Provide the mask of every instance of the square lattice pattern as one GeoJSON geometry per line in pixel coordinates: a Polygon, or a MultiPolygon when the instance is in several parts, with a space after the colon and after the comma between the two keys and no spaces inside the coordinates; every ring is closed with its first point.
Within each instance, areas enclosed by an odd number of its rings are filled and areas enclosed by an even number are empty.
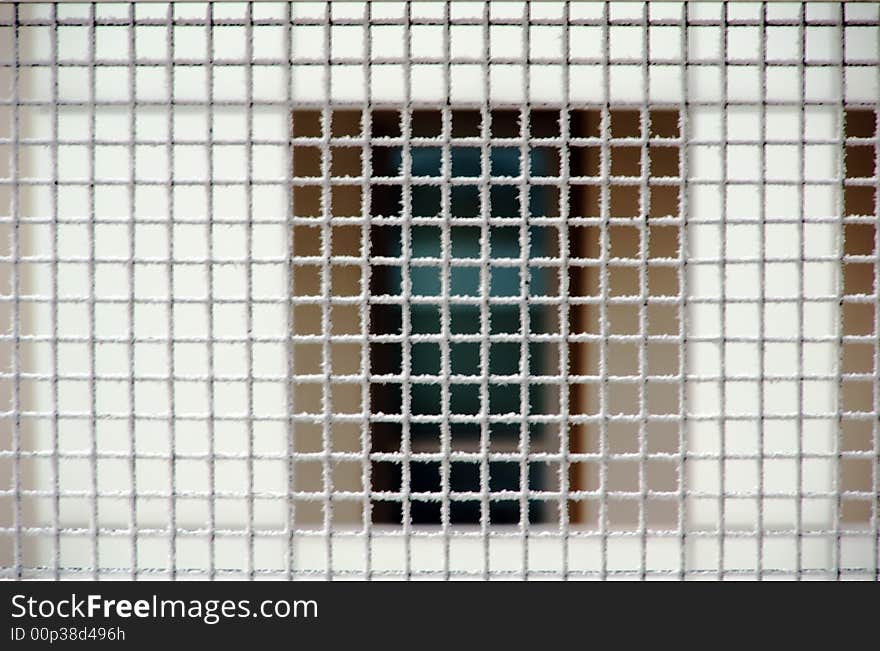
{"type": "Polygon", "coordinates": [[[394,3],[10,3],[0,8],[0,319],[0,574],[12,578],[665,578],[879,578],[880,352],[878,348],[878,128],[880,8],[870,3],[394,3]]]}

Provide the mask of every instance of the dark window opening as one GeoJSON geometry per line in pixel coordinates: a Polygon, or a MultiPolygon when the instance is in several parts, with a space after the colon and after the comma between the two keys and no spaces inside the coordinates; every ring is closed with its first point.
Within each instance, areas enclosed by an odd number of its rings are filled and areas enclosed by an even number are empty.
{"type": "Polygon", "coordinates": [[[478,110],[451,110],[449,221],[444,221],[442,180],[443,114],[439,109],[412,112],[409,155],[404,157],[400,111],[379,109],[367,113],[336,109],[329,112],[330,149],[318,146],[325,127],[320,111],[306,109],[293,112],[293,193],[293,331],[299,336],[329,336],[329,346],[303,340],[293,346],[293,409],[312,416],[295,423],[294,451],[371,454],[366,474],[362,462],[302,460],[294,468],[298,523],[322,523],[320,496],[329,491],[369,492],[369,506],[355,498],[333,502],[332,523],[401,524],[405,502],[413,524],[441,524],[444,480],[448,483],[450,524],[517,524],[524,514],[531,523],[558,522],[565,511],[571,524],[598,525],[601,476],[605,477],[607,525],[629,527],[642,520],[650,526],[675,526],[680,475],[673,457],[678,451],[681,386],[667,378],[680,374],[679,344],[668,339],[680,334],[679,276],[681,244],[678,111],[653,109],[643,118],[638,111],[612,109],[605,142],[599,109],[568,112],[569,184],[559,183],[563,155],[559,110],[531,110],[526,161],[520,161],[522,137],[518,111],[491,110],[487,162],[492,181],[481,193],[483,116],[478,110]],[[442,255],[444,238],[450,250],[448,337],[443,336],[442,255]],[[488,246],[488,344],[484,346],[480,258],[488,246]],[[365,403],[359,383],[331,381],[329,388],[318,379],[328,367],[332,374],[368,374],[369,390],[365,403]],[[369,265],[368,324],[351,298],[362,298],[363,264],[369,265]],[[410,218],[404,221],[401,167],[410,160],[410,218]],[[443,417],[442,355],[449,359],[448,418],[443,417]],[[352,336],[370,338],[369,369],[361,368],[362,343],[349,343],[352,336]],[[568,384],[558,384],[563,349],[568,350],[568,384]],[[569,285],[566,312],[557,303],[563,278],[569,285]],[[356,179],[371,165],[369,196],[356,179]],[[366,146],[346,139],[366,132],[369,125],[372,139],[366,146]],[[523,240],[527,247],[527,278],[521,278],[523,240]],[[409,461],[404,458],[404,413],[407,417],[409,461]],[[521,282],[527,282],[527,310],[519,299],[521,282]],[[531,175],[525,189],[517,179],[524,167],[531,175]],[[404,277],[410,280],[411,300],[403,301],[404,277]],[[410,359],[410,382],[403,382],[404,358],[410,359]],[[401,495],[404,472],[409,476],[410,496],[401,495]],[[601,340],[603,318],[607,335],[622,335],[617,341],[601,340]],[[489,366],[490,382],[481,382],[482,364],[489,366]],[[562,391],[568,394],[568,412],[561,414],[562,391]],[[519,380],[521,359],[526,361],[526,383],[519,380]],[[441,444],[444,431],[449,434],[449,456],[441,444]],[[522,459],[520,440],[527,441],[529,457],[522,459]],[[641,340],[645,347],[644,368],[638,352],[641,340]],[[370,223],[362,223],[368,198],[370,223]],[[491,459],[483,456],[483,434],[491,459]],[[411,335],[403,342],[404,320],[411,335]],[[552,221],[567,212],[569,222],[552,221]]]}
{"type": "MultiPolygon", "coordinates": [[[[520,361],[526,362],[526,376],[546,374],[547,359],[540,344],[529,342],[525,358],[518,336],[542,331],[548,309],[531,302],[524,317],[519,301],[522,269],[521,200],[529,202],[525,212],[529,217],[558,215],[558,188],[530,183],[525,193],[519,185],[492,184],[481,194],[482,148],[453,145],[450,149],[451,177],[472,180],[473,184],[454,184],[449,190],[448,243],[451,261],[448,281],[450,342],[439,340],[442,331],[441,276],[443,224],[429,221],[443,215],[441,190],[435,181],[441,177],[442,147],[438,145],[410,147],[411,176],[430,179],[426,185],[413,181],[410,198],[412,225],[379,225],[373,232],[373,255],[393,259],[389,265],[373,265],[371,295],[401,297],[403,289],[405,243],[412,261],[407,271],[415,301],[409,304],[373,304],[371,321],[375,334],[402,334],[405,317],[414,340],[409,344],[410,376],[428,378],[411,380],[409,398],[411,421],[408,426],[412,453],[439,453],[442,430],[441,348],[448,345],[449,371],[455,379],[449,384],[450,446],[453,451],[479,453],[484,426],[479,421],[484,396],[481,386],[481,355],[488,357],[488,373],[492,378],[485,390],[489,417],[514,415],[505,422],[488,422],[486,434],[490,451],[515,455],[522,431],[520,361]],[[480,336],[483,330],[480,257],[484,246],[488,248],[488,337],[484,346],[480,336]],[[494,223],[485,231],[479,222],[484,200],[492,219],[510,219],[510,224],[494,223]],[[496,335],[512,335],[501,342],[496,335]]],[[[448,483],[451,494],[480,494],[485,477],[491,499],[487,510],[492,524],[518,524],[522,511],[518,497],[498,500],[498,492],[520,492],[523,468],[518,460],[488,462],[454,460],[448,464],[448,483]]],[[[421,459],[408,465],[410,492],[434,495],[441,493],[443,462],[421,459]]],[[[523,172],[519,142],[490,148],[487,154],[491,177],[517,178],[523,172]]],[[[372,191],[373,218],[400,217],[403,213],[401,185],[374,185],[372,191]]],[[[400,375],[404,370],[404,343],[374,345],[372,374],[400,375]]],[[[403,415],[404,382],[374,384],[373,411],[403,415]]],[[[531,146],[525,166],[531,176],[559,176],[559,149],[531,146]]],[[[478,524],[484,510],[480,497],[452,499],[448,518],[451,524],[478,524]]],[[[373,176],[397,177],[402,172],[403,148],[374,148],[373,176]]],[[[396,421],[373,428],[374,451],[399,452],[405,425],[396,421]]],[[[403,463],[374,463],[374,489],[398,492],[403,484],[403,463]]],[[[558,272],[530,263],[527,280],[529,297],[547,295],[558,272]]],[[[441,523],[441,502],[415,498],[411,501],[410,518],[414,524],[441,523]]],[[[439,137],[441,112],[414,113],[411,129],[414,137],[439,137]]],[[[518,114],[512,111],[492,112],[493,135],[519,138],[518,114]]],[[[527,258],[547,256],[548,226],[527,226],[527,258]]],[[[479,135],[480,112],[456,111],[453,115],[452,134],[479,135]]],[[[404,512],[400,501],[376,501],[373,521],[400,523],[404,512]]],[[[543,414],[547,397],[541,384],[527,384],[527,414],[543,414]]],[[[530,116],[532,135],[558,130],[558,113],[534,113],[530,116]]],[[[547,484],[542,464],[528,464],[528,490],[542,490],[547,484]]],[[[532,523],[546,519],[541,501],[529,500],[527,517],[532,523]]],[[[544,436],[541,424],[528,423],[526,435],[531,446],[544,436]]],[[[391,114],[391,124],[376,124],[378,133],[398,135],[397,114],[391,114]]]]}
{"type": "Polygon", "coordinates": [[[847,110],[845,126],[844,243],[841,272],[843,284],[841,324],[843,343],[841,359],[841,415],[840,447],[842,454],[839,470],[840,490],[844,493],[839,504],[841,519],[848,522],[870,523],[872,510],[878,508],[875,482],[877,427],[875,382],[878,361],[877,298],[878,197],[875,183],[865,184],[864,180],[876,178],[878,173],[877,128],[877,113],[872,110],[847,110]]]}

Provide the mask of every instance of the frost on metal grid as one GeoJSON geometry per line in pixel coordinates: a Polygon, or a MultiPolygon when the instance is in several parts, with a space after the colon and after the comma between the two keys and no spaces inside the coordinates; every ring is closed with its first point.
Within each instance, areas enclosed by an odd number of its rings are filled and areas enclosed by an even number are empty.
{"type": "Polygon", "coordinates": [[[0,8],[0,134],[2,373],[0,380],[0,573],[7,577],[437,577],[759,577],[876,578],[878,570],[878,124],[878,7],[872,4],[620,3],[187,3],[8,4],[0,8]]]}

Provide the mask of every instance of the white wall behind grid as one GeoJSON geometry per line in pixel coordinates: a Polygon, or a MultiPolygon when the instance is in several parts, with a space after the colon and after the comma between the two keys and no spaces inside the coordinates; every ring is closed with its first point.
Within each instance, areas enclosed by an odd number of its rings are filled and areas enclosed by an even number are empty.
{"type": "MultiPolygon", "coordinates": [[[[797,463],[803,463],[803,490],[829,494],[796,513],[793,500],[758,515],[756,499],[728,504],[723,525],[730,530],[811,528],[830,531],[834,525],[837,303],[829,300],[839,283],[838,188],[827,182],[839,177],[840,102],[877,102],[878,76],[872,67],[842,67],[840,5],[807,5],[806,18],[830,22],[818,27],[768,27],[765,42],[757,25],[728,28],[725,49],[719,4],[699,3],[687,10],[693,26],[611,26],[605,52],[602,24],[569,27],[570,56],[594,61],[569,64],[567,94],[572,102],[688,104],[688,136],[690,268],[689,376],[746,377],[736,382],[720,382],[690,381],[688,491],[710,495],[723,491],[796,492],[797,463]],[[805,384],[799,406],[796,380],[760,384],[759,343],[730,344],[725,368],[721,361],[721,330],[731,337],[828,338],[829,344],[804,347],[803,371],[820,378],[805,384]],[[719,461],[719,454],[759,454],[758,426],[763,415],[764,452],[828,455],[823,459],[765,461],[762,479],[754,462],[719,461]],[[738,299],[792,298],[777,305],[769,329],[762,328],[757,306],[738,299]],[[691,63],[733,58],[755,63],[749,66],[694,65],[682,80],[684,48],[691,63]],[[783,59],[796,65],[768,69],[766,88],[761,83],[762,46],[769,62],[783,59]],[[729,181],[782,182],[759,193],[754,185],[727,185],[729,181]],[[631,61],[610,66],[606,87],[602,64],[606,57],[631,61]],[[761,179],[761,140],[766,140],[766,176],[761,179]],[[729,416],[724,451],[719,416],[729,416]],[[775,219],[760,238],[760,219],[775,219]],[[797,263],[802,251],[821,262],[797,263]],[[803,126],[803,179],[798,144],[803,126]]],[[[62,189],[55,202],[47,189],[34,186],[21,206],[21,220],[35,219],[32,256],[119,257],[95,268],[95,296],[121,301],[96,308],[95,335],[121,338],[119,344],[97,347],[96,373],[128,375],[128,296],[179,302],[208,295],[207,267],[183,259],[228,258],[245,264],[214,267],[214,335],[231,341],[215,348],[211,369],[203,344],[175,344],[174,372],[193,379],[173,383],[176,416],[205,415],[213,407],[216,420],[190,420],[175,446],[176,453],[246,455],[248,405],[242,382],[220,382],[220,376],[247,376],[247,337],[252,334],[254,391],[258,453],[278,457],[286,453],[284,351],[286,274],[288,102],[405,102],[404,65],[390,62],[373,65],[369,97],[361,63],[366,38],[374,61],[405,57],[404,26],[332,25],[330,55],[352,61],[331,66],[299,64],[324,62],[325,28],[319,25],[294,25],[290,44],[285,26],[253,26],[253,58],[267,60],[253,69],[253,99],[270,105],[255,107],[250,135],[244,107],[221,105],[244,101],[245,68],[218,64],[248,61],[245,27],[176,26],[172,52],[165,26],[115,27],[97,29],[95,57],[121,60],[120,67],[96,68],[96,101],[183,101],[187,106],[120,105],[95,108],[95,137],[109,142],[95,148],[95,179],[150,179],[161,184],[103,187],[96,191],[94,241],[90,243],[88,194],[84,187],[62,189]],[[165,143],[172,137],[274,141],[253,147],[251,178],[278,183],[253,186],[253,246],[247,251],[245,186],[215,186],[210,193],[189,181],[247,179],[245,145],[128,146],[132,124],[136,138],[165,143]],[[172,85],[166,68],[139,68],[131,80],[130,46],[136,56],[159,60],[214,60],[213,105],[209,107],[209,66],[175,66],[172,85]],[[139,266],[130,279],[127,256],[167,258],[171,245],[178,264],[139,266]],[[251,308],[221,301],[246,297],[249,275],[253,281],[251,308]],[[136,221],[133,243],[126,241],[129,220],[136,221]],[[171,206],[164,197],[170,183],[176,183],[171,206]]],[[[206,338],[209,325],[200,306],[180,307],[173,325],[159,303],[134,306],[134,337],[158,339],[134,344],[133,374],[158,378],[96,382],[97,435],[100,452],[117,452],[120,458],[99,460],[99,490],[130,490],[128,416],[132,409],[158,416],[138,423],[135,453],[158,457],[149,472],[138,474],[137,492],[168,491],[168,390],[162,378],[170,364],[167,334],[206,338]]],[[[506,63],[451,65],[452,103],[559,103],[563,95],[562,25],[489,26],[489,55],[506,63]],[[523,85],[524,28],[533,60],[527,87],[523,85]]],[[[21,68],[21,98],[72,105],[22,109],[22,137],[86,140],[90,130],[90,98],[87,67],[21,68]]],[[[28,320],[36,336],[81,337],[90,330],[85,303],[59,303],[57,330],[53,330],[49,303],[39,303],[28,320]]],[[[91,516],[89,459],[63,462],[58,488],[83,495],[78,508],[64,510],[63,528],[88,528],[91,516]]],[[[410,17],[436,19],[439,24],[411,26],[412,57],[442,58],[444,4],[413,3],[410,17]]],[[[444,102],[443,65],[412,63],[412,99],[418,103],[444,102]]],[[[611,4],[571,3],[570,19],[641,21],[646,12],[639,3],[611,4]]],[[[460,25],[449,28],[451,57],[480,59],[485,54],[482,25],[460,25]]],[[[847,27],[846,61],[877,61],[877,26],[847,27]]],[[[57,58],[89,61],[90,27],[58,27],[57,58]]],[[[58,148],[57,179],[89,180],[89,145],[58,148]]],[[[54,26],[21,28],[21,61],[50,59],[54,26]]],[[[88,263],[59,264],[57,297],[89,296],[88,263]]],[[[88,347],[85,342],[58,344],[57,374],[89,375],[88,347]]],[[[90,400],[88,379],[58,382],[58,411],[81,413],[90,400]]],[[[687,506],[692,530],[714,531],[720,526],[717,500],[693,497],[687,506]]],[[[694,536],[686,552],[690,570],[718,566],[715,538],[694,536]]],[[[53,164],[48,146],[21,146],[29,177],[52,180],[53,164]]],[[[216,528],[239,529],[247,524],[244,500],[216,500],[216,528]]],[[[245,492],[244,461],[217,462],[217,491],[245,492]]],[[[87,419],[61,419],[63,449],[87,450],[91,434],[87,419]]],[[[51,264],[37,261],[26,266],[28,292],[45,298],[53,295],[51,264]]],[[[764,373],[797,375],[789,346],[767,347],[764,373]]],[[[260,471],[255,489],[280,494],[287,490],[286,464],[278,462],[260,471]]],[[[129,503],[121,498],[101,503],[101,525],[124,528],[129,524],[129,503]]],[[[678,540],[661,539],[650,558],[658,569],[676,569],[680,555],[678,540]]],[[[48,414],[53,410],[50,378],[34,383],[26,410],[48,414]]],[[[493,548],[493,568],[518,567],[520,541],[501,540],[493,548]]],[[[102,567],[126,567],[128,543],[111,538],[99,552],[102,567]]],[[[755,541],[728,549],[727,568],[754,568],[755,541]]],[[[255,527],[285,528],[284,503],[253,513],[255,527]]],[[[531,550],[533,566],[556,567],[557,548],[536,539],[531,550]]],[[[808,551],[814,567],[831,569],[833,540],[829,535],[808,551]]],[[[599,552],[596,539],[572,539],[572,555],[590,566],[599,552]]],[[[365,13],[360,3],[337,3],[328,11],[336,21],[360,21],[365,13]]],[[[177,526],[194,527],[206,522],[202,505],[178,506],[177,526]]],[[[328,540],[304,539],[300,562],[321,564],[328,540]]],[[[218,549],[217,567],[247,569],[239,546],[218,549]]],[[[53,373],[51,340],[33,347],[37,373],[53,373]]],[[[793,570],[790,550],[768,546],[765,566],[793,570]]],[[[522,20],[522,3],[492,3],[490,18],[522,20]]],[[[253,19],[286,19],[285,4],[253,4],[253,19]]],[[[651,6],[650,20],[681,21],[680,3],[651,6]]],[[[65,556],[71,565],[90,565],[90,547],[82,537],[65,556]]],[[[770,4],[766,17],[798,21],[801,5],[770,4]]],[[[323,3],[301,3],[292,15],[323,21],[329,13],[323,3]]],[[[638,559],[638,540],[615,538],[608,553],[638,559]]],[[[761,6],[730,5],[729,20],[759,21],[761,6]]],[[[372,7],[372,18],[404,18],[404,5],[380,2],[372,7]]],[[[454,4],[452,19],[483,19],[481,3],[454,4]]],[[[33,563],[49,567],[54,552],[52,539],[41,535],[33,563]]],[[[135,8],[137,18],[167,19],[168,5],[150,3],[135,8]]],[[[176,4],[174,18],[205,19],[205,4],[176,4]]],[[[217,3],[213,20],[243,18],[245,5],[217,3]]],[[[561,3],[535,3],[531,18],[561,19],[561,3]]],[[[869,540],[847,557],[851,566],[875,564],[869,540]]],[[[33,440],[37,449],[53,448],[51,422],[42,420],[33,440]]],[[[393,567],[397,540],[377,540],[374,553],[393,567]]],[[[204,560],[181,544],[177,557],[179,567],[204,568],[204,560]]],[[[462,540],[461,567],[479,566],[479,549],[462,540]]],[[[338,568],[359,543],[342,539],[333,543],[338,568]]],[[[877,21],[876,5],[848,6],[847,15],[877,21]]],[[[128,6],[98,5],[97,16],[128,18],[128,6]]],[[[167,526],[168,500],[155,499],[155,527],[167,526]]],[[[208,490],[182,471],[178,471],[177,490],[208,490]]],[[[58,18],[89,16],[86,7],[58,5],[58,18]]],[[[50,18],[48,5],[22,8],[22,18],[50,18]]],[[[38,467],[37,484],[50,490],[52,472],[48,463],[38,467]]],[[[54,516],[48,496],[38,518],[49,527],[54,516]]],[[[437,540],[427,540],[423,564],[432,566],[437,540]]],[[[284,556],[280,539],[269,552],[284,556]]]]}

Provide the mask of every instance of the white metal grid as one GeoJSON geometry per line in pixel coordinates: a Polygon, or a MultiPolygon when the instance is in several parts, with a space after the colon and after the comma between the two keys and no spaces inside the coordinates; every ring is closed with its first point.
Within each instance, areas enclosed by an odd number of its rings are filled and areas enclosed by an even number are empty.
{"type": "Polygon", "coordinates": [[[305,578],[610,578],[879,578],[878,459],[880,455],[878,317],[877,173],[880,17],[874,3],[10,3],[1,8],[4,231],[3,437],[0,441],[0,571],[9,578],[305,578]],[[453,371],[452,346],[459,341],[479,345],[476,376],[453,371]],[[437,416],[413,413],[413,385],[440,385],[437,416]],[[429,460],[440,464],[438,491],[414,490],[410,469],[429,460]],[[413,374],[414,346],[438,344],[439,372],[413,374]],[[452,310],[459,304],[479,307],[478,333],[454,333],[452,310]],[[400,372],[375,373],[377,343],[400,345],[400,372]],[[516,306],[521,329],[507,334],[492,331],[493,307],[516,306]],[[519,389],[516,411],[493,413],[490,395],[505,382],[519,389]],[[438,333],[414,332],[413,305],[438,306],[438,333]],[[516,374],[489,371],[500,343],[518,346],[516,374]],[[440,210],[432,216],[414,214],[414,191],[438,187],[440,210]],[[492,250],[493,233],[516,227],[518,255],[498,258],[492,250]],[[413,157],[418,148],[440,149],[439,174],[418,176],[413,157]],[[536,186],[560,187],[558,205],[541,215],[528,199],[536,186]],[[375,305],[401,305],[398,333],[385,333],[373,317],[375,305]],[[453,490],[450,476],[462,463],[478,466],[478,490],[453,490]],[[371,404],[383,385],[401,386],[401,408],[386,414],[371,404]],[[400,211],[384,216],[372,205],[381,187],[400,187],[400,211]],[[453,228],[479,228],[477,256],[456,253],[453,228]],[[413,228],[437,228],[439,257],[414,250],[413,228]],[[454,192],[477,187],[478,216],[454,215],[454,192]],[[452,393],[463,385],[480,396],[478,414],[455,413],[452,393]],[[520,169],[512,175],[492,172],[494,150],[517,149],[520,169]],[[455,173],[455,150],[479,149],[478,177],[455,173]],[[492,191],[515,188],[518,214],[494,215],[492,191]],[[675,174],[656,175],[653,154],[661,145],[678,150],[675,174]],[[455,295],[453,275],[475,267],[480,277],[476,295],[455,295]],[[437,269],[440,289],[427,297],[413,290],[418,268],[437,269]],[[373,278],[387,268],[400,270],[400,294],[374,291],[373,278]],[[535,173],[529,157],[541,146],[558,151],[558,168],[535,173]],[[375,448],[378,423],[401,426],[397,450],[375,448]],[[434,421],[440,429],[435,448],[419,448],[410,429],[434,421]],[[518,466],[517,487],[493,489],[491,467],[518,466]],[[507,499],[517,503],[517,524],[495,524],[490,507],[507,499]],[[400,254],[376,251],[382,227],[400,228],[400,254]],[[358,173],[333,171],[341,147],[360,150],[358,173]],[[650,199],[672,187],[678,204],[673,214],[654,214],[650,199]],[[468,501],[480,504],[478,524],[456,524],[452,509],[468,501]],[[422,503],[440,504],[436,524],[412,523],[413,508],[422,503]],[[381,146],[400,152],[399,173],[373,166],[381,146]],[[516,133],[494,133],[492,115],[507,110],[518,117],[516,133]],[[383,462],[400,468],[400,485],[381,486],[373,471],[383,462]],[[674,228],[674,252],[654,252],[654,228],[674,228]],[[558,112],[558,133],[535,135],[540,110],[558,112]],[[416,112],[439,115],[438,133],[414,134],[416,112]],[[401,507],[399,525],[375,521],[372,513],[385,502],[401,507]],[[498,273],[517,274],[516,295],[492,295],[498,273]],[[455,115],[478,112],[478,133],[456,135],[455,115]],[[377,112],[395,113],[399,135],[375,134],[377,112]],[[310,147],[319,152],[317,171],[299,174],[296,156],[310,147]],[[675,115],[675,135],[652,132],[656,110],[675,115]],[[538,295],[529,281],[537,268],[554,277],[555,289],[538,295]],[[476,446],[459,446],[456,431],[469,422],[480,428],[476,446]],[[503,422],[517,426],[516,441],[505,448],[492,431],[503,422]],[[334,121],[346,110],[360,114],[354,131],[337,133],[334,121]],[[617,309],[635,308],[637,326],[617,331],[617,309]],[[532,229],[553,230],[557,249],[540,250],[532,229]],[[614,122],[635,110],[638,131],[620,136],[614,122]],[[635,251],[620,254],[619,232],[636,227],[635,251]],[[318,202],[299,214],[296,193],[312,187],[318,202]],[[529,350],[538,343],[556,351],[540,369],[529,350]],[[653,360],[665,344],[677,362],[657,372],[653,360]],[[635,169],[618,168],[626,146],[639,150],[635,169]],[[658,407],[648,396],[671,384],[676,396],[658,407]],[[317,130],[297,132],[297,115],[318,116],[317,130]],[[596,215],[575,201],[576,188],[595,198],[596,215]],[[579,157],[594,147],[597,170],[584,172],[579,157]],[[626,269],[637,275],[633,291],[615,285],[626,269]],[[671,307],[663,332],[655,332],[655,310],[671,307]],[[532,390],[555,396],[536,414],[532,390]],[[636,197],[635,213],[621,212],[618,197],[636,197]],[[624,346],[635,347],[635,364],[624,371],[624,346]],[[534,464],[548,470],[536,486],[528,473],[534,464]],[[672,426],[674,442],[658,446],[663,426],[672,426]],[[556,330],[544,333],[537,322],[553,314],[556,330]],[[654,474],[669,465],[675,472],[670,484],[654,474]],[[548,508],[532,522],[530,503],[548,508]],[[573,126],[594,119],[597,132],[573,126]],[[631,425],[635,444],[620,443],[631,425]],[[358,230],[353,248],[344,228],[358,230]]]}

